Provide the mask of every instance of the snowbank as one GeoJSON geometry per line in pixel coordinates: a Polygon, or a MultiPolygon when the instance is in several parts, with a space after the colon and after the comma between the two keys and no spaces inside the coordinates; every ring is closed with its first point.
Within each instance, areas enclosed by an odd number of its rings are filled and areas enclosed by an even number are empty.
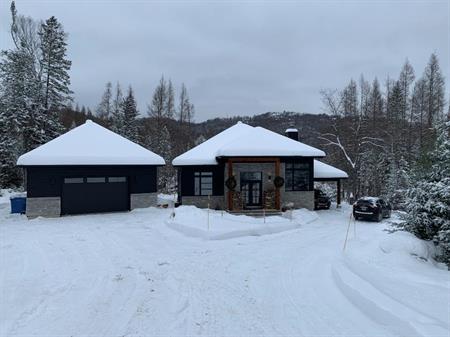
{"type": "Polygon", "coordinates": [[[0,204],[8,204],[10,203],[10,199],[11,197],[22,196],[26,196],[26,192],[16,191],[12,189],[0,189],[0,204]]]}
{"type": "Polygon", "coordinates": [[[317,213],[302,209],[293,211],[291,214],[286,213],[282,216],[252,217],[244,215],[236,215],[230,214],[224,211],[218,211],[202,209],[192,206],[180,206],[175,211],[175,218],[165,221],[168,227],[181,233],[189,237],[201,238],[207,240],[222,240],[247,236],[258,236],[278,233],[298,228],[302,225],[312,222],[318,218],[317,213]]]}
{"type": "Polygon", "coordinates": [[[177,199],[177,194],[169,194],[159,193],[157,197],[157,204],[161,206],[173,207],[177,199]]]}

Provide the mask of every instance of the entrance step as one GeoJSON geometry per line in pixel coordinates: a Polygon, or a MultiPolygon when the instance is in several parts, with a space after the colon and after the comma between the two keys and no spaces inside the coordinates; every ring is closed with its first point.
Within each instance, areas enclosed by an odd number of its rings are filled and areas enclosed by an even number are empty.
{"type": "Polygon", "coordinates": [[[251,210],[246,210],[232,211],[228,211],[228,213],[235,215],[243,215],[255,217],[274,216],[282,216],[282,212],[280,210],[272,209],[268,209],[264,210],[260,209],[255,209],[251,210]]]}

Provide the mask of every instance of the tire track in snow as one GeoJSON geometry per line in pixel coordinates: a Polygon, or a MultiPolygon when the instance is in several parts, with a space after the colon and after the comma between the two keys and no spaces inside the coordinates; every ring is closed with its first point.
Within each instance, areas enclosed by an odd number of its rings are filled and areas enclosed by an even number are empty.
{"type": "Polygon", "coordinates": [[[385,325],[399,336],[407,335],[413,337],[418,337],[423,336],[431,331],[433,336],[447,336],[449,332],[444,323],[423,314],[415,308],[411,308],[385,294],[370,283],[359,276],[341,262],[338,267],[333,265],[332,274],[334,281],[345,297],[367,317],[381,325],[385,325]],[[421,331],[424,325],[427,328],[421,331]]]}
{"type": "MultiPolygon", "coordinates": [[[[285,296],[298,316],[300,330],[305,336],[316,335],[320,326],[320,333],[328,336],[341,335],[344,331],[346,335],[363,334],[370,325],[364,316],[358,315],[358,311],[344,312],[336,309],[342,304],[341,300],[347,301],[330,280],[332,263],[340,249],[337,244],[336,236],[341,230],[340,226],[329,227],[327,235],[316,235],[313,228],[308,228],[308,236],[315,235],[314,239],[310,239],[307,244],[299,247],[293,252],[290,247],[284,253],[287,257],[295,254],[296,258],[289,263],[284,265],[278,273],[286,276],[280,278],[280,286],[285,296]],[[331,247],[334,249],[321,252],[314,248],[319,244],[331,247]]],[[[373,325],[372,331],[383,331],[383,335],[390,335],[385,331],[373,325]]],[[[304,231],[297,234],[304,235],[304,231]]]]}

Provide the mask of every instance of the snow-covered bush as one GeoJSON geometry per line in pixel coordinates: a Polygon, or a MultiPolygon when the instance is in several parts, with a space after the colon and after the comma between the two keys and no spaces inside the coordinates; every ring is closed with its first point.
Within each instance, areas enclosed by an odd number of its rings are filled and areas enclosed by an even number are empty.
{"type": "Polygon", "coordinates": [[[410,183],[409,173],[409,169],[407,161],[402,156],[398,161],[392,158],[389,166],[389,170],[387,176],[387,182],[383,194],[387,201],[392,205],[393,209],[404,210],[406,206],[405,204],[406,192],[410,183]]]}
{"type": "Polygon", "coordinates": [[[403,225],[404,229],[413,233],[421,239],[432,240],[437,247],[437,254],[436,258],[450,266],[450,142],[449,138],[450,128],[450,122],[445,122],[439,128],[438,137],[436,141],[435,148],[430,156],[430,168],[417,175],[417,177],[407,191],[406,198],[406,214],[403,216],[405,221],[403,225]]]}

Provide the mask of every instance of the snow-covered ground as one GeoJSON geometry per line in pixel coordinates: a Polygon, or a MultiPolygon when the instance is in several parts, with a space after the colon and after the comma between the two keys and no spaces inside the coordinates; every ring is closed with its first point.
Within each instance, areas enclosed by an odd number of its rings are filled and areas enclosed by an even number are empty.
{"type": "Polygon", "coordinates": [[[9,205],[0,203],[0,289],[0,335],[5,336],[180,336],[188,335],[225,336],[449,336],[450,273],[430,259],[430,247],[407,233],[387,233],[388,223],[360,222],[350,229],[348,245],[343,253],[343,247],[350,211],[348,206],[343,209],[317,212],[297,211],[290,217],[252,218],[210,211],[208,228],[208,211],[187,207],[175,208],[175,217],[171,217],[172,208],[162,209],[150,208],[127,213],[27,220],[23,215],[8,215],[9,205]],[[276,226],[284,230],[274,234],[276,226]]]}
{"type": "Polygon", "coordinates": [[[20,191],[16,191],[12,189],[0,189],[0,204],[10,204],[10,198],[13,197],[18,196],[23,197],[21,196],[26,196],[26,193],[20,191]]]}

